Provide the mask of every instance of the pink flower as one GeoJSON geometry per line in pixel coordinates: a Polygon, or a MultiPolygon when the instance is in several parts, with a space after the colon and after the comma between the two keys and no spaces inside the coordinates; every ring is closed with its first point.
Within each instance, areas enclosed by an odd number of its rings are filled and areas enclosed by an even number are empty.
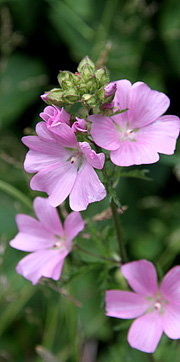
{"type": "Polygon", "coordinates": [[[88,118],[92,123],[91,132],[94,141],[98,146],[111,151],[110,154],[111,161],[118,166],[127,166],[152,163],[156,162],[160,159],[158,153],[161,153],[170,155],[174,153],[177,138],[179,134],[180,125],[180,121],[178,117],[171,115],[162,116],[169,106],[170,102],[168,97],[164,94],[150,89],[145,83],[137,82],[133,85],[127,80],[121,80],[116,82],[117,88],[113,102],[115,107],[115,111],[129,108],[123,113],[109,117],[101,115],[93,115],[88,118]]]}
{"type": "Polygon", "coordinates": [[[40,113],[40,117],[47,123],[47,127],[50,128],[57,125],[61,123],[65,123],[69,125],[70,127],[70,120],[71,116],[65,111],[63,107],[62,108],[62,109],[58,107],[53,105],[54,106],[49,106],[45,107],[44,111],[40,113]]]}
{"type": "Polygon", "coordinates": [[[180,266],[173,267],[164,277],[158,290],[158,288],[156,271],[152,263],[145,260],[141,260],[124,264],[121,268],[122,274],[127,280],[134,292],[115,290],[110,290],[106,292],[106,315],[118,318],[129,319],[138,317],[132,324],[128,333],[128,341],[131,346],[132,347],[147,353],[151,353],[155,351],[163,332],[171,339],[180,339],[180,266]]]}
{"type": "Polygon", "coordinates": [[[93,168],[102,169],[104,164],[105,157],[103,153],[96,154],[87,142],[77,142],[76,137],[72,129],[65,123],[61,123],[53,127],[49,130],[45,122],[39,122],[36,127],[37,136],[27,136],[22,139],[23,143],[29,147],[30,151],[27,153],[24,165],[25,170],[30,173],[37,173],[32,179],[30,185],[32,189],[45,192],[49,195],[49,201],[51,205],[55,207],[59,205],[69,196],[70,206],[72,210],[77,211],[85,210],[89,203],[102,200],[107,195],[104,187],[93,168]]]}
{"type": "Polygon", "coordinates": [[[87,132],[87,122],[83,119],[81,119],[77,117],[76,118],[77,121],[74,122],[72,126],[72,129],[75,133],[76,131],[83,132],[87,132]]]}
{"type": "Polygon", "coordinates": [[[114,95],[117,88],[116,82],[113,82],[109,83],[106,87],[105,85],[104,91],[105,89],[105,98],[107,98],[113,95],[113,93],[114,95]]]}
{"type": "Polygon", "coordinates": [[[48,199],[37,197],[34,201],[34,210],[38,220],[28,215],[19,214],[16,216],[16,220],[19,231],[13,240],[10,241],[10,245],[15,248],[21,250],[31,253],[23,258],[18,264],[16,268],[17,273],[23,276],[34,284],[37,284],[41,277],[51,278],[57,281],[60,277],[64,261],[69,252],[70,252],[72,239],[84,228],[84,223],[80,214],[80,213],[73,212],[68,215],[64,223],[64,230],[63,228],[56,209],[50,205],[48,199]]]}

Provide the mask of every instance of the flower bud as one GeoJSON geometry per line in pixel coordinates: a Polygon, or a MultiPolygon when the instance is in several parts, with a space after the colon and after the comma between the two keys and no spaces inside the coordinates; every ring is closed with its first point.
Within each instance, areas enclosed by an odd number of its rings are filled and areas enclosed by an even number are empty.
{"type": "Polygon", "coordinates": [[[79,101],[79,95],[78,95],[76,90],[73,88],[70,89],[63,92],[63,101],[66,103],[71,104],[75,103],[79,101]]]}
{"type": "Polygon", "coordinates": [[[108,74],[107,69],[108,68],[104,67],[102,68],[101,68],[95,71],[95,76],[100,86],[104,85],[109,83],[109,78],[108,74]]]}
{"type": "Polygon", "coordinates": [[[92,107],[96,106],[97,100],[95,96],[90,94],[84,94],[82,98],[83,103],[92,107]]]}
{"type": "MultiPolygon", "coordinates": [[[[94,73],[96,68],[95,69],[95,65],[92,61],[88,56],[85,56],[81,61],[79,64],[77,69],[80,74],[83,73],[83,69],[85,65],[87,66],[88,64],[88,68],[90,72],[91,70],[91,74],[94,73]]],[[[85,74],[87,71],[88,70],[85,70],[85,74]]]]}
{"type": "Polygon", "coordinates": [[[48,93],[46,97],[47,99],[47,103],[49,104],[53,104],[57,106],[61,106],[64,103],[62,98],[63,94],[63,91],[62,90],[58,88],[55,88],[53,89],[48,93]]]}

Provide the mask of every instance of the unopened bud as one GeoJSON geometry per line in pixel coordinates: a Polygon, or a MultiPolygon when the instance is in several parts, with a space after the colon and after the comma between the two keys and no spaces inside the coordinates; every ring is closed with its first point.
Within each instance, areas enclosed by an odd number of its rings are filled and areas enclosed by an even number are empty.
{"type": "Polygon", "coordinates": [[[66,103],[71,104],[75,103],[79,101],[79,96],[74,88],[72,88],[68,90],[63,92],[63,101],[66,103]]]}
{"type": "Polygon", "coordinates": [[[57,106],[61,106],[64,103],[62,98],[63,94],[63,91],[62,90],[58,88],[55,88],[53,89],[48,93],[46,97],[47,99],[47,103],[49,104],[53,104],[57,106]]]}
{"type": "Polygon", "coordinates": [[[82,98],[83,103],[84,103],[92,107],[95,107],[96,106],[97,100],[95,96],[90,94],[84,94],[82,98]]]}
{"type": "Polygon", "coordinates": [[[97,70],[96,69],[95,75],[98,82],[100,86],[105,85],[109,83],[109,78],[108,74],[107,69],[108,68],[104,67],[102,68],[101,68],[97,70]]]}
{"type": "Polygon", "coordinates": [[[91,70],[91,74],[94,73],[96,68],[95,69],[95,65],[92,61],[88,56],[85,56],[81,61],[79,64],[77,69],[80,74],[83,72],[83,69],[85,65],[88,65],[89,67],[90,72],[91,70]]]}

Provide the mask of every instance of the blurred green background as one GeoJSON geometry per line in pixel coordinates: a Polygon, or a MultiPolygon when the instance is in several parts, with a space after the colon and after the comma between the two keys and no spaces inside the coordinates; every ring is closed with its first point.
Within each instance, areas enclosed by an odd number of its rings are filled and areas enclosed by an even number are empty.
{"type": "MultiPolygon", "coordinates": [[[[41,362],[125,362],[156,361],[160,362],[179,361],[180,347],[179,341],[170,341],[164,335],[154,355],[150,355],[131,349],[125,339],[130,322],[107,318],[104,314],[104,293],[106,288],[126,288],[118,269],[113,265],[98,258],[75,251],[68,256],[61,279],[57,284],[44,282],[34,286],[15,273],[15,266],[24,253],[10,248],[8,242],[17,232],[15,217],[16,213],[28,213],[33,215],[32,201],[37,194],[29,188],[30,176],[23,171],[23,161],[27,150],[21,142],[21,136],[34,133],[34,127],[40,119],[38,115],[44,108],[40,95],[57,85],[57,75],[60,69],[75,72],[80,59],[87,54],[95,63],[105,63],[109,70],[111,81],[126,78],[133,82],[140,80],[146,82],[150,87],[166,93],[171,98],[171,105],[167,113],[180,116],[179,103],[180,73],[180,0],[149,1],[138,0],[0,0],[0,171],[0,239],[0,362],[41,362]],[[64,289],[66,294],[72,295],[82,305],[79,307],[62,294],[64,289]],[[53,290],[54,286],[61,288],[58,292],[53,290]]],[[[168,269],[180,262],[180,147],[179,142],[174,156],[161,156],[161,160],[157,164],[146,166],[152,181],[133,178],[121,178],[117,192],[122,204],[127,206],[127,210],[121,217],[122,230],[128,252],[129,260],[145,258],[154,262],[160,279],[168,269]]],[[[108,200],[89,205],[88,210],[82,213],[88,225],[77,242],[85,249],[106,257],[114,256],[118,252],[111,219],[107,221],[92,222],[91,217],[108,207],[108,200]]]]}

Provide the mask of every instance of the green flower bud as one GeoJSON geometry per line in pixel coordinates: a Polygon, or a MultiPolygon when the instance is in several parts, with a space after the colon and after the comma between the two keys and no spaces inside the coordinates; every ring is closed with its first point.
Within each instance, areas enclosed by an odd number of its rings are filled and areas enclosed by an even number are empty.
{"type": "Polygon", "coordinates": [[[48,93],[46,97],[47,99],[47,103],[49,104],[53,104],[59,106],[60,106],[64,103],[62,98],[63,96],[63,92],[62,90],[58,88],[55,88],[53,89],[48,93]]]}
{"type": "Polygon", "coordinates": [[[82,98],[83,104],[84,102],[87,106],[88,105],[92,107],[95,107],[96,106],[97,100],[95,96],[90,94],[84,94],[82,98]]]}
{"type": "Polygon", "coordinates": [[[83,67],[86,65],[90,66],[89,67],[90,72],[91,70],[91,74],[94,73],[96,68],[95,69],[95,65],[92,61],[88,56],[85,56],[81,61],[78,66],[77,71],[80,73],[84,72],[83,71],[83,67]]]}
{"type": "Polygon", "coordinates": [[[96,95],[98,99],[100,102],[100,103],[104,103],[105,101],[105,92],[104,87],[102,87],[97,91],[96,95]]]}
{"type": "Polygon", "coordinates": [[[108,72],[106,67],[102,67],[104,68],[101,68],[97,70],[96,69],[95,76],[100,86],[105,85],[109,83],[109,79],[108,72]]]}
{"type": "Polygon", "coordinates": [[[70,89],[63,92],[63,100],[65,103],[72,104],[78,102],[80,97],[79,96],[77,93],[77,91],[73,88],[70,89]]]}
{"type": "Polygon", "coordinates": [[[72,88],[77,88],[77,86],[80,80],[78,76],[68,71],[60,71],[59,75],[58,76],[58,81],[62,89],[65,90],[72,88]]]}

